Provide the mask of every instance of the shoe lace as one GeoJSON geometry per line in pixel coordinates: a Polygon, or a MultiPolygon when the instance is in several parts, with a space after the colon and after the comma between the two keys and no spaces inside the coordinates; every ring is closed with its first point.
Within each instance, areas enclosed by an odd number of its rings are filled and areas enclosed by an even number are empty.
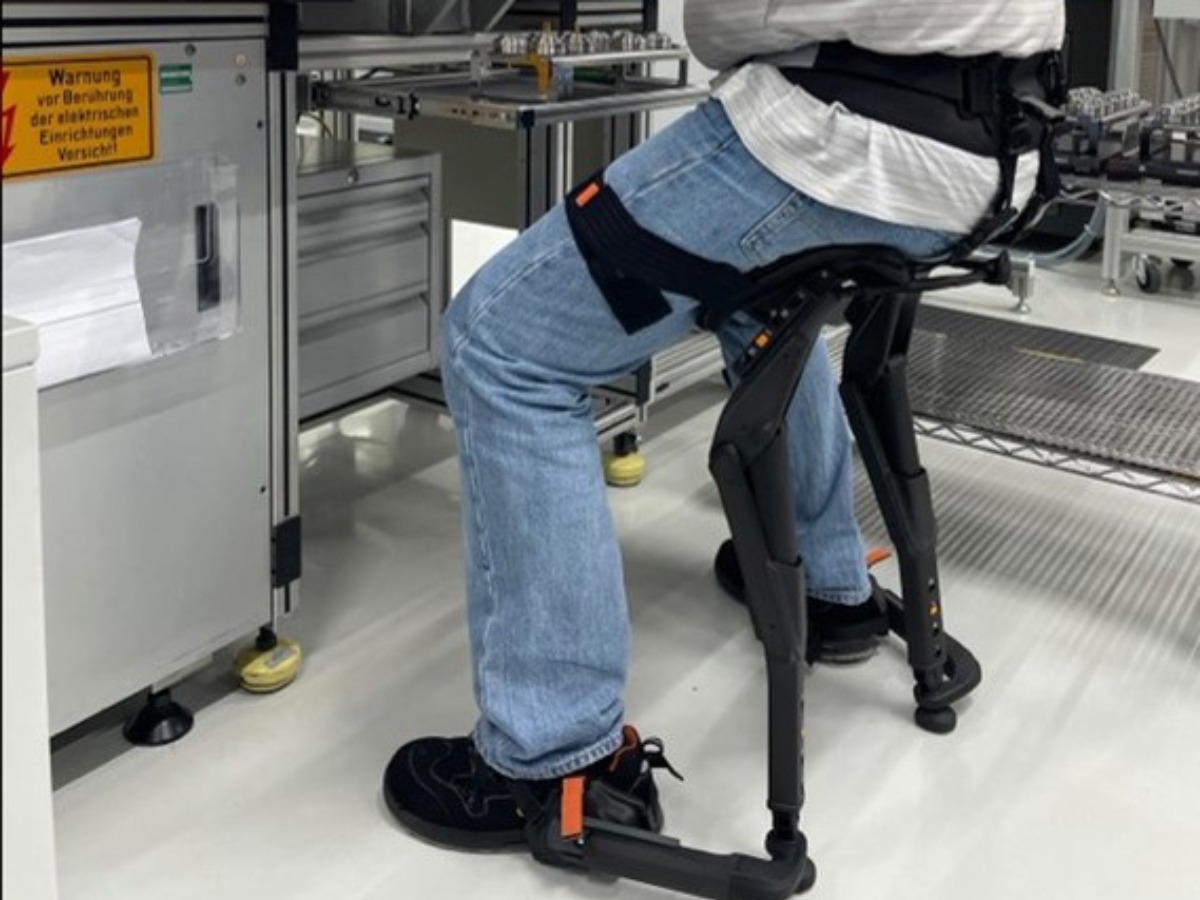
{"type": "Polygon", "coordinates": [[[681,782],[685,780],[681,773],[676,770],[665,756],[663,741],[655,736],[641,740],[639,747],[647,770],[664,769],[681,782]]]}

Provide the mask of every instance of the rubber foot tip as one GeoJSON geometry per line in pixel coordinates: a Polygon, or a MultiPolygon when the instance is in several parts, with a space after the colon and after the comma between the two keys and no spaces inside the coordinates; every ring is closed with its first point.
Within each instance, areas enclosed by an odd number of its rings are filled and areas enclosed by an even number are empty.
{"type": "Polygon", "coordinates": [[[795,892],[797,894],[802,894],[812,889],[817,880],[817,869],[816,864],[810,859],[806,859],[805,868],[795,892]]]}
{"type": "Polygon", "coordinates": [[[936,734],[949,734],[955,730],[957,723],[957,715],[954,709],[949,707],[938,709],[927,709],[919,707],[914,711],[914,718],[917,725],[924,730],[936,734]]]}

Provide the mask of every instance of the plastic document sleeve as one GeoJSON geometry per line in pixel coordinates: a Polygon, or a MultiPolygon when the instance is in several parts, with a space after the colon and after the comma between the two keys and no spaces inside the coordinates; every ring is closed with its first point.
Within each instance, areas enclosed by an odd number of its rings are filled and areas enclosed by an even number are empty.
{"type": "Polygon", "coordinates": [[[37,215],[37,233],[15,236],[6,227],[3,248],[3,311],[39,325],[42,352],[36,369],[40,390],[116,369],[140,365],[236,333],[240,321],[236,169],[215,159],[194,159],[5,187],[5,191],[29,191],[31,201],[53,215],[37,215]]]}

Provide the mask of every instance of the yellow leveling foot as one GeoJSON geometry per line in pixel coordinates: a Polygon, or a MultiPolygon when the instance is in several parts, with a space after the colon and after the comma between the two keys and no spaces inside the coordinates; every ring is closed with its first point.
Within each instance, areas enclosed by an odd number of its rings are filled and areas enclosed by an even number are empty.
{"type": "Polygon", "coordinates": [[[641,453],[635,452],[624,455],[610,455],[605,458],[604,466],[606,481],[610,486],[621,487],[631,487],[639,485],[644,477],[647,465],[645,458],[641,453]]]}
{"type": "Polygon", "coordinates": [[[271,693],[282,689],[292,683],[298,676],[303,658],[303,651],[295,640],[280,638],[274,647],[267,649],[252,646],[240,652],[236,657],[235,666],[242,688],[252,693],[271,693]]]}

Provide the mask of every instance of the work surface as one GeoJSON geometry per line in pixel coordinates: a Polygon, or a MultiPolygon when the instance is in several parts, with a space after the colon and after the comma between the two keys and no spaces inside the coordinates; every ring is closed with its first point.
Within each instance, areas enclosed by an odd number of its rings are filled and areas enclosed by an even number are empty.
{"type": "MultiPolygon", "coordinates": [[[[808,685],[808,835],[821,875],[812,897],[845,900],[1004,900],[1027,898],[1189,900],[1200,883],[1200,776],[1200,508],[928,441],[923,446],[941,519],[947,626],[981,657],[986,678],[948,738],[922,733],[911,722],[910,678],[896,646],[854,669],[817,668],[808,685]]],[[[202,674],[181,692],[202,706],[194,735],[167,751],[121,750],[111,729],[82,736],[57,754],[60,869],[64,900],[202,900],[286,896],[293,900],[394,900],[398,898],[653,898],[659,891],[541,868],[522,855],[464,856],[422,845],[391,824],[379,796],[379,775],[394,748],[413,735],[463,732],[473,719],[462,605],[457,472],[449,423],[433,410],[388,404],[309,432],[304,439],[305,584],[303,606],[288,628],[311,651],[304,676],[286,692],[263,699],[235,693],[221,669],[202,674]]],[[[744,611],[724,598],[711,578],[711,556],[725,532],[716,494],[703,467],[722,391],[713,385],[662,411],[646,448],[653,470],[643,487],[611,494],[625,549],[636,641],[629,714],[645,733],[661,736],[686,783],[662,782],[669,831],[701,846],[757,853],[765,824],[763,671],[744,611]]],[[[1194,378],[1197,308],[1131,300],[1103,308],[1110,334],[1164,348],[1150,368],[1194,378]]],[[[1044,299],[1035,320],[1054,326],[1066,303],[1044,299]]],[[[878,540],[881,527],[864,488],[859,495],[865,525],[878,540]]]]}

